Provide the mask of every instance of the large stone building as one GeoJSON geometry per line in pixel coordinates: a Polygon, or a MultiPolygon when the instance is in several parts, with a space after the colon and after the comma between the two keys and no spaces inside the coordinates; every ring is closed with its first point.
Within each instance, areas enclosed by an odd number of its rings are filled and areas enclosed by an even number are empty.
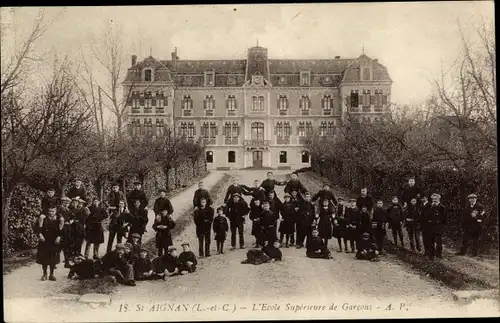
{"type": "Polygon", "coordinates": [[[248,58],[237,60],[180,60],[176,49],[169,60],[158,60],[150,56],[139,63],[135,54],[123,85],[129,109],[127,121],[129,133],[133,135],[161,136],[169,126],[176,134],[195,141],[201,138],[205,145],[208,169],[236,169],[253,167],[292,168],[302,168],[310,165],[310,156],[304,144],[306,137],[316,133],[322,136],[334,136],[337,129],[348,114],[359,116],[362,122],[370,122],[388,114],[392,82],[386,68],[377,61],[363,54],[357,58],[348,59],[337,57],[330,59],[268,59],[268,49],[259,46],[248,49],[248,58]]]}

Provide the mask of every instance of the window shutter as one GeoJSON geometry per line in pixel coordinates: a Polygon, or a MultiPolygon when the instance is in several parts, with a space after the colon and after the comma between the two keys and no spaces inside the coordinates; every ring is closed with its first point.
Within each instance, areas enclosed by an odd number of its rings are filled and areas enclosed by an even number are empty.
{"type": "Polygon", "coordinates": [[[334,102],[332,98],[329,98],[330,108],[332,111],[336,111],[334,109],[333,101],[334,102]]]}
{"type": "Polygon", "coordinates": [[[152,136],[156,136],[157,134],[157,128],[156,124],[152,124],[152,136]]]}
{"type": "Polygon", "coordinates": [[[351,107],[351,97],[349,94],[346,98],[348,108],[349,107],[351,107]]]}
{"type": "Polygon", "coordinates": [[[206,100],[207,99],[203,100],[203,108],[205,111],[207,107],[206,103],[206,100]]]}
{"type": "Polygon", "coordinates": [[[226,99],[226,111],[229,111],[229,103],[230,99],[229,95],[226,99]]]}
{"type": "Polygon", "coordinates": [[[357,105],[362,105],[363,107],[364,103],[364,97],[363,95],[359,95],[358,101],[359,99],[359,104],[357,105]]]}
{"type": "Polygon", "coordinates": [[[278,96],[277,103],[277,108],[279,112],[281,110],[280,103],[280,99],[278,96]]]}
{"type": "Polygon", "coordinates": [[[216,104],[216,103],[215,99],[212,99],[212,110],[215,110],[216,104]]]}
{"type": "Polygon", "coordinates": [[[325,102],[325,98],[323,97],[322,96],[321,103],[321,109],[324,109],[325,105],[324,100],[325,102]]]}
{"type": "Polygon", "coordinates": [[[237,110],[237,101],[235,96],[233,100],[234,105],[234,109],[237,110]]]}

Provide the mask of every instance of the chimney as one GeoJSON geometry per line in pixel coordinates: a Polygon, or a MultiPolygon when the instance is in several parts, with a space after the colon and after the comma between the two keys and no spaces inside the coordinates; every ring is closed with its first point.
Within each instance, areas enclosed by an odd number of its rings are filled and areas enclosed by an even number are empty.
{"type": "Polygon", "coordinates": [[[131,58],[131,65],[132,63],[131,67],[132,66],[136,65],[137,61],[137,57],[136,55],[132,55],[131,58]]]}
{"type": "Polygon", "coordinates": [[[340,56],[335,56],[335,59],[340,59],[340,56]]]}
{"type": "Polygon", "coordinates": [[[177,47],[175,47],[174,52],[171,52],[171,55],[172,65],[176,71],[177,65],[177,61],[179,58],[177,55],[177,47]]]}

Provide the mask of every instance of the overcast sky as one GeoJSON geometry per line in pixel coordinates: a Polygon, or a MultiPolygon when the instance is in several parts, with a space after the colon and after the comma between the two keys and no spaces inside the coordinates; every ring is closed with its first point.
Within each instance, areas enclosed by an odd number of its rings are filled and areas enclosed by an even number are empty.
{"type": "MultiPolygon", "coordinates": [[[[66,53],[74,57],[80,45],[87,42],[91,34],[98,35],[108,23],[116,24],[124,33],[124,61],[128,68],[131,54],[137,54],[141,60],[152,51],[153,57],[170,60],[170,52],[177,46],[180,59],[245,59],[247,48],[255,45],[258,38],[260,46],[269,48],[269,58],[332,58],[336,56],[352,58],[360,56],[363,45],[367,56],[377,59],[387,67],[393,80],[392,101],[401,104],[417,103],[425,98],[430,92],[429,80],[439,75],[441,67],[448,68],[460,54],[461,42],[458,27],[459,20],[467,37],[474,39],[474,27],[493,19],[493,1],[476,2],[321,4],[297,5],[169,6],[148,7],[67,7],[37,46],[38,51],[55,51],[61,55],[66,53]]],[[[31,26],[38,8],[20,8],[12,17],[16,24],[16,32],[20,35],[31,26]]],[[[47,13],[53,17],[62,8],[48,8],[47,13]]]]}

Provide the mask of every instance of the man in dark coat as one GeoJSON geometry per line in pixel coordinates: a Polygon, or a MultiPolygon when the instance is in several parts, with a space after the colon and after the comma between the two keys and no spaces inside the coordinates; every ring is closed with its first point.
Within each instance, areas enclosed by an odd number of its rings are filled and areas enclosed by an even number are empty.
{"type": "Polygon", "coordinates": [[[228,202],[236,193],[240,195],[241,196],[242,195],[244,191],[243,186],[239,184],[239,179],[236,177],[234,177],[233,180],[233,184],[231,184],[228,188],[224,199],[224,203],[227,204],[228,202]]]}
{"type": "Polygon", "coordinates": [[[196,234],[198,238],[199,244],[199,257],[210,257],[211,230],[212,224],[214,217],[214,209],[210,206],[207,205],[207,201],[205,198],[201,198],[200,203],[200,207],[194,210],[194,222],[196,226],[196,234]]]}
{"type": "Polygon", "coordinates": [[[167,210],[167,215],[172,215],[174,211],[173,207],[170,201],[167,197],[166,194],[166,190],[162,189],[161,191],[160,189],[160,197],[158,197],[155,201],[153,209],[156,216],[158,214],[163,210],[167,210]]]}
{"type": "Polygon", "coordinates": [[[370,214],[373,208],[373,201],[372,197],[368,196],[367,192],[367,188],[362,188],[361,191],[361,195],[357,198],[356,203],[357,208],[360,210],[362,209],[362,206],[366,206],[368,209],[368,210],[370,214]]]}
{"type": "Polygon", "coordinates": [[[135,286],[134,274],[133,265],[129,263],[125,255],[125,246],[121,243],[116,246],[115,250],[106,253],[101,259],[102,263],[103,274],[110,275],[115,277],[119,283],[130,286],[135,286]]]}
{"type": "Polygon", "coordinates": [[[297,249],[304,247],[304,242],[307,235],[309,219],[314,215],[315,209],[313,204],[311,201],[311,196],[309,192],[304,193],[304,199],[299,204],[299,209],[297,212],[296,224],[297,234],[297,249]]]}
{"type": "Polygon", "coordinates": [[[403,188],[402,191],[401,195],[401,199],[403,203],[403,207],[406,207],[410,202],[411,198],[416,198],[418,202],[419,198],[420,200],[421,191],[419,187],[415,185],[415,178],[413,177],[409,177],[408,181],[408,185],[403,188]]]}
{"type": "Polygon", "coordinates": [[[272,172],[268,172],[267,175],[267,179],[266,179],[261,183],[261,187],[263,187],[267,194],[268,193],[271,191],[274,191],[276,185],[281,186],[282,186],[286,185],[286,181],[278,181],[274,179],[274,176],[272,172]]]}
{"type": "Polygon", "coordinates": [[[428,239],[427,245],[429,249],[428,254],[429,259],[432,260],[436,257],[438,258],[442,258],[442,235],[444,227],[447,223],[446,208],[440,203],[441,197],[439,194],[435,193],[431,195],[432,203],[428,210],[422,214],[423,229],[427,233],[423,235],[428,239]]]}
{"type": "Polygon", "coordinates": [[[430,230],[426,230],[427,225],[425,221],[430,217],[426,214],[429,212],[430,208],[430,204],[427,197],[424,193],[422,193],[419,211],[420,211],[419,220],[419,225],[421,230],[424,249],[424,256],[428,256],[428,252],[430,249],[428,245],[428,243],[430,240],[427,236],[430,230]]]}
{"type": "Polygon", "coordinates": [[[74,183],[74,184],[69,190],[66,195],[68,198],[72,199],[76,197],[78,197],[86,201],[87,201],[86,191],[81,179],[79,178],[75,178],[74,183]]]}
{"type": "Polygon", "coordinates": [[[168,277],[179,273],[179,268],[183,268],[179,258],[176,248],[172,246],[169,246],[166,254],[160,256],[153,260],[153,264],[155,272],[156,277],[166,279],[168,277]]]}
{"type": "Polygon", "coordinates": [[[143,189],[142,191],[142,186],[141,182],[137,181],[135,182],[134,183],[134,189],[128,194],[127,203],[130,208],[133,204],[134,206],[134,201],[139,200],[140,202],[140,209],[144,209],[148,206],[149,202],[149,201],[143,189]]]}
{"type": "Polygon", "coordinates": [[[130,220],[129,242],[130,242],[132,234],[139,234],[139,240],[142,240],[142,236],[146,231],[146,227],[149,220],[148,215],[148,210],[141,207],[141,200],[133,200],[131,205],[130,212],[130,220]]]}
{"type": "Polygon", "coordinates": [[[117,210],[119,205],[119,202],[122,201],[124,202],[124,206],[126,206],[126,199],[124,193],[119,190],[119,183],[114,183],[112,186],[112,191],[108,194],[107,199],[107,205],[109,210],[111,210],[111,213],[116,213],[117,210]]]}
{"type": "Polygon", "coordinates": [[[236,246],[236,233],[238,230],[239,239],[239,243],[240,249],[244,249],[244,229],[245,217],[250,210],[248,205],[246,201],[242,198],[240,194],[235,193],[232,198],[227,202],[226,209],[226,213],[228,217],[230,222],[231,236],[231,245],[234,250],[236,246]]]}
{"type": "Polygon", "coordinates": [[[335,197],[333,192],[331,191],[330,184],[326,183],[323,184],[323,189],[319,191],[312,198],[312,202],[315,203],[318,199],[319,201],[319,206],[322,206],[325,199],[329,200],[332,205],[336,207],[338,203],[336,198],[335,197]]]}
{"type": "Polygon", "coordinates": [[[421,250],[420,241],[420,207],[417,202],[417,197],[412,197],[409,203],[404,211],[405,217],[404,223],[409,237],[410,243],[410,247],[412,251],[415,251],[415,245],[418,252],[422,251],[421,250]]]}
{"type": "Polygon", "coordinates": [[[190,249],[190,244],[187,242],[185,242],[181,245],[184,251],[180,253],[179,258],[179,272],[182,274],[183,271],[187,271],[191,273],[195,272],[198,263],[195,255],[190,249]]]}
{"type": "Polygon", "coordinates": [[[392,204],[388,207],[387,212],[387,216],[392,232],[394,243],[397,248],[398,244],[398,235],[401,243],[401,248],[405,249],[404,248],[404,242],[402,229],[404,217],[403,209],[399,203],[399,200],[397,196],[393,196],[392,200],[392,204]]]}
{"type": "Polygon", "coordinates": [[[372,225],[372,233],[375,239],[379,253],[382,254],[383,250],[383,243],[386,235],[387,221],[387,213],[383,206],[383,200],[379,199],[375,208],[373,212],[372,225]]]}
{"type": "Polygon", "coordinates": [[[285,193],[292,194],[292,191],[296,191],[300,196],[307,192],[307,191],[300,180],[298,178],[298,174],[294,171],[291,175],[291,180],[286,183],[284,190],[285,193]]]}
{"type": "Polygon", "coordinates": [[[127,236],[126,235],[128,231],[128,227],[130,223],[131,217],[130,213],[125,207],[125,201],[121,199],[118,203],[116,211],[111,213],[110,221],[108,230],[109,232],[107,248],[107,252],[111,251],[116,236],[117,243],[122,243],[122,239],[127,236]]]}
{"type": "Polygon", "coordinates": [[[198,189],[195,191],[193,199],[193,207],[195,208],[199,208],[201,199],[205,199],[206,201],[206,206],[211,207],[212,203],[212,200],[208,191],[204,187],[203,181],[198,182],[198,189]]]}
{"type": "Polygon", "coordinates": [[[276,214],[279,215],[280,212],[283,206],[283,205],[280,199],[277,197],[275,192],[274,191],[270,191],[268,192],[267,201],[269,202],[270,208],[271,211],[276,214]]]}
{"type": "Polygon", "coordinates": [[[325,244],[323,239],[319,236],[318,230],[314,229],[311,234],[310,241],[308,241],[307,246],[306,256],[309,258],[313,258],[332,259],[330,251],[328,249],[325,244]]]}
{"type": "Polygon", "coordinates": [[[58,204],[59,198],[55,196],[55,189],[51,187],[47,191],[46,195],[42,198],[41,207],[42,205],[42,214],[47,214],[48,208],[53,207],[58,207],[58,204]]]}
{"type": "Polygon", "coordinates": [[[85,257],[88,258],[90,253],[90,245],[93,244],[93,256],[96,260],[99,256],[99,248],[100,244],[104,243],[104,231],[102,225],[102,221],[108,217],[108,214],[104,208],[100,206],[100,200],[96,197],[92,200],[92,204],[89,208],[90,214],[85,220],[85,234],[84,234],[86,242],[85,249],[85,257]]]}
{"type": "Polygon", "coordinates": [[[269,201],[264,201],[262,205],[263,210],[261,217],[261,224],[263,232],[262,233],[263,239],[263,243],[267,242],[270,243],[277,239],[277,235],[276,231],[277,227],[277,221],[279,218],[279,214],[271,211],[269,201]]]}
{"type": "Polygon", "coordinates": [[[151,280],[155,278],[154,272],[154,268],[151,259],[149,259],[148,250],[144,248],[140,248],[139,256],[134,262],[134,273],[136,281],[147,280],[151,280]]]}
{"type": "Polygon", "coordinates": [[[254,200],[258,199],[262,203],[266,198],[266,193],[264,189],[260,185],[260,181],[255,179],[254,183],[254,187],[249,187],[245,185],[241,185],[243,189],[243,195],[252,196],[252,201],[251,199],[250,205],[252,205],[254,200]]]}
{"type": "Polygon", "coordinates": [[[168,214],[168,210],[165,209],[155,216],[155,221],[152,227],[156,232],[156,246],[158,249],[158,255],[161,256],[167,251],[169,247],[173,245],[172,239],[171,230],[175,228],[175,223],[171,216],[168,214]]]}
{"type": "Polygon", "coordinates": [[[463,233],[463,239],[461,248],[457,255],[465,255],[471,241],[472,241],[472,255],[477,257],[479,246],[479,240],[481,236],[483,229],[485,217],[485,211],[482,205],[477,202],[477,194],[470,194],[468,197],[468,202],[462,213],[462,217],[461,221],[463,233]]]}

